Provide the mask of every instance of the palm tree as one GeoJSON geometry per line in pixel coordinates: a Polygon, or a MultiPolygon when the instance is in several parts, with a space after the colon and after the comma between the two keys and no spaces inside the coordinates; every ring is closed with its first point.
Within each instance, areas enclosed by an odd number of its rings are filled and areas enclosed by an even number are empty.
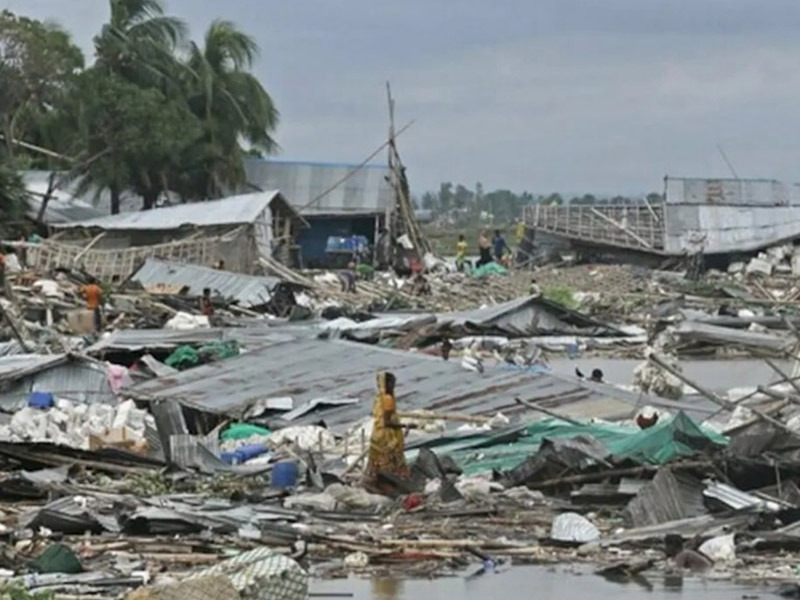
{"type": "Polygon", "coordinates": [[[165,91],[175,79],[180,64],[175,53],[185,37],[187,29],[183,21],[174,17],[166,16],[160,0],[110,0],[110,19],[94,40],[98,65],[103,66],[133,82],[148,87],[158,87],[165,91]]]}
{"type": "Polygon", "coordinates": [[[240,141],[267,152],[273,151],[278,147],[272,135],[277,125],[279,116],[271,97],[250,70],[260,50],[253,38],[238,30],[233,23],[218,20],[211,24],[205,36],[203,49],[194,43],[189,46],[187,96],[192,111],[204,123],[204,141],[197,154],[196,167],[189,176],[191,189],[190,194],[205,198],[219,197],[226,188],[233,188],[244,182],[243,152],[240,141]]]}

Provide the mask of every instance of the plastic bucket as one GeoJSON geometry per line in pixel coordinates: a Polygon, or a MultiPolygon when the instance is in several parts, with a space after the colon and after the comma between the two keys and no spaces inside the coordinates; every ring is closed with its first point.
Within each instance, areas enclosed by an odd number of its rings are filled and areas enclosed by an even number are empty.
{"type": "Polygon", "coordinates": [[[280,489],[291,488],[296,486],[299,474],[298,464],[294,461],[283,461],[275,464],[272,469],[271,476],[271,487],[280,489]]]}

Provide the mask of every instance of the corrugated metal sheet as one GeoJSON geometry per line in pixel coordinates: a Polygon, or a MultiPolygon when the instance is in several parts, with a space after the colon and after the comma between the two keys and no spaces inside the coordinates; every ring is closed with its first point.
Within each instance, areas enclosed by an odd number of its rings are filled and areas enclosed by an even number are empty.
{"type": "Polygon", "coordinates": [[[735,252],[749,252],[790,240],[800,236],[800,206],[750,206],[676,205],[668,207],[666,214],[666,252],[672,254],[678,254],[701,243],[703,251],[708,254],[735,252]]]}
{"type": "MultiPolygon", "coordinates": [[[[216,414],[239,415],[256,401],[274,397],[293,397],[296,407],[320,397],[360,399],[357,404],[332,408],[324,412],[325,422],[334,427],[350,424],[370,414],[375,388],[375,374],[381,370],[391,370],[398,379],[398,402],[402,410],[426,409],[491,415],[499,411],[510,414],[526,411],[513,400],[517,396],[575,416],[615,418],[629,417],[640,396],[609,386],[502,367],[488,369],[482,374],[466,371],[458,363],[424,355],[335,340],[328,341],[312,339],[266,347],[232,359],[199,367],[172,377],[159,378],[131,388],[130,393],[136,397],[160,399],[171,398],[198,410],[216,414]]],[[[299,423],[318,419],[320,415],[310,414],[298,419],[299,423]]]]}
{"type": "Polygon", "coordinates": [[[766,500],[752,494],[744,492],[726,484],[709,480],[706,484],[706,488],[703,493],[706,497],[714,499],[722,503],[733,510],[741,510],[754,507],[760,508],[775,512],[785,506],[779,500],[775,499],[772,501],[766,500]]]}
{"type": "Polygon", "coordinates": [[[280,278],[247,275],[200,266],[167,262],[150,257],[140,270],[132,278],[146,287],[156,285],[176,285],[189,288],[188,293],[193,296],[201,296],[204,288],[212,289],[212,294],[218,294],[225,298],[237,301],[240,306],[247,307],[265,304],[271,297],[270,290],[281,282],[280,278]]]}
{"type": "Polygon", "coordinates": [[[86,359],[61,355],[59,356],[34,356],[8,357],[0,359],[0,379],[13,380],[11,384],[0,393],[0,408],[5,411],[15,411],[26,405],[31,392],[36,391],[51,392],[57,397],[85,403],[110,403],[116,400],[108,380],[105,365],[86,359]]]}
{"type": "Polygon", "coordinates": [[[667,468],[660,469],[654,479],[640,490],[636,497],[627,506],[624,513],[627,520],[635,527],[644,527],[702,515],[706,513],[703,503],[703,484],[692,476],[667,468]]]}
{"type": "Polygon", "coordinates": [[[277,330],[267,325],[242,328],[214,328],[185,331],[174,331],[162,329],[118,330],[104,337],[86,350],[87,354],[96,356],[108,351],[116,351],[169,350],[185,344],[205,344],[213,342],[236,340],[241,347],[250,348],[293,341],[298,335],[311,336],[313,332],[303,328],[290,328],[277,330]]]}
{"type": "Polygon", "coordinates": [[[356,171],[340,185],[317,201],[314,200],[331,188],[357,168],[357,166],[250,159],[245,162],[247,181],[261,189],[279,189],[302,215],[367,214],[383,213],[393,200],[393,191],[387,179],[390,170],[386,166],[369,165],[356,171]]]}
{"type": "Polygon", "coordinates": [[[178,205],[150,210],[119,214],[96,219],[55,226],[60,227],[90,227],[107,230],[166,230],[175,229],[185,225],[204,226],[252,224],[263,215],[268,222],[272,216],[266,210],[277,198],[284,199],[279,191],[265,191],[234,196],[220,200],[178,205]]]}
{"type": "Polygon", "coordinates": [[[771,180],[697,179],[668,178],[666,182],[665,249],[669,254],[680,254],[687,248],[702,246],[703,251],[708,254],[753,251],[800,236],[800,184],[789,184],[771,180]]]}
{"type": "MultiPolygon", "coordinates": [[[[63,188],[52,191],[43,219],[46,224],[63,224],[75,221],[92,219],[103,217],[105,213],[95,208],[91,203],[75,197],[71,189],[76,186],[67,183],[63,188]]],[[[26,188],[30,194],[28,200],[28,217],[33,219],[37,218],[45,195],[49,187],[50,172],[44,171],[27,171],[22,173],[26,188]]]]}
{"type": "Polygon", "coordinates": [[[754,331],[735,329],[728,327],[718,326],[696,321],[686,321],[681,323],[674,329],[673,334],[682,342],[708,343],[723,346],[739,346],[751,348],[760,348],[778,352],[788,349],[794,342],[793,338],[754,331]]]}
{"type": "Polygon", "coordinates": [[[67,358],[63,355],[49,355],[19,354],[0,358],[0,380],[16,380],[36,373],[42,370],[65,362],[67,358]]]}
{"type": "Polygon", "coordinates": [[[540,332],[574,333],[580,330],[592,328],[595,335],[611,334],[620,335],[620,331],[580,313],[541,297],[523,297],[517,299],[484,308],[438,315],[439,324],[462,325],[469,323],[487,327],[494,327],[511,332],[519,332],[529,334],[540,332]]]}
{"type": "Polygon", "coordinates": [[[15,340],[0,343],[0,357],[10,356],[15,355],[21,354],[23,350],[20,344],[15,340]]]}
{"type": "Polygon", "coordinates": [[[755,206],[775,207],[780,206],[800,206],[800,183],[785,183],[774,180],[758,179],[724,179],[678,178],[668,177],[666,181],[666,201],[667,205],[686,204],[700,205],[755,206]]]}

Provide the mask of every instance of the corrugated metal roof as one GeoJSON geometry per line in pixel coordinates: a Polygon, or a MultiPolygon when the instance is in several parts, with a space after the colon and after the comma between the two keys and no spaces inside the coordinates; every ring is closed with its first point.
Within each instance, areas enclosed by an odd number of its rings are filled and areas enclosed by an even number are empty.
{"type": "Polygon", "coordinates": [[[0,357],[16,355],[22,354],[23,350],[20,344],[15,339],[10,341],[0,343],[0,357]]]}
{"type": "Polygon", "coordinates": [[[0,407],[6,411],[13,411],[25,406],[31,392],[36,391],[51,392],[57,397],[88,403],[109,403],[114,401],[115,397],[109,383],[105,365],[86,358],[64,355],[22,355],[0,358],[0,381],[12,382],[0,392],[0,407]]]}
{"type": "MultiPolygon", "coordinates": [[[[51,225],[72,223],[72,222],[99,218],[104,216],[104,213],[82,202],[75,200],[71,200],[52,198],[48,201],[43,218],[44,223],[51,225]]],[[[43,202],[43,198],[39,196],[33,195],[27,198],[28,207],[27,216],[32,219],[37,219],[43,202]]]]}
{"type": "Polygon", "coordinates": [[[585,315],[542,297],[526,296],[488,307],[458,312],[437,315],[440,324],[461,325],[468,323],[489,327],[493,326],[510,331],[516,331],[528,334],[544,331],[573,333],[583,329],[592,328],[596,335],[610,334],[617,335],[623,334],[619,330],[585,315]]]}
{"type": "Polygon", "coordinates": [[[707,481],[704,492],[704,496],[717,500],[733,510],[741,510],[753,507],[758,507],[774,512],[780,510],[783,506],[779,500],[775,499],[772,501],[767,500],[720,482],[712,481],[707,481]]]}
{"type": "Polygon", "coordinates": [[[25,354],[19,354],[0,358],[0,380],[14,380],[22,378],[58,364],[65,362],[66,358],[64,355],[47,355],[25,354]]]}
{"type": "Polygon", "coordinates": [[[201,296],[204,288],[212,289],[212,295],[219,293],[223,298],[236,300],[240,306],[246,307],[262,305],[269,301],[272,289],[281,282],[280,278],[247,275],[195,265],[167,262],[150,258],[132,278],[145,286],[162,285],[176,285],[189,288],[188,293],[193,296],[201,296]]]}
{"type": "Polygon", "coordinates": [[[88,227],[109,230],[164,230],[175,229],[185,225],[204,226],[250,224],[256,220],[275,199],[284,197],[277,191],[266,191],[234,196],[220,200],[185,204],[144,211],[126,213],[62,225],[56,225],[56,227],[88,227]]]}
{"type": "Polygon", "coordinates": [[[106,351],[169,350],[185,344],[205,344],[213,342],[235,340],[239,345],[247,348],[282,343],[294,340],[299,335],[309,336],[314,333],[301,328],[287,328],[279,331],[265,323],[263,326],[252,326],[244,328],[211,328],[186,331],[176,331],[163,329],[117,330],[103,337],[85,351],[89,355],[98,355],[106,351]]]}
{"type": "MultiPolygon", "coordinates": [[[[107,214],[97,209],[90,203],[75,197],[72,190],[75,185],[67,183],[61,188],[52,191],[43,219],[46,224],[62,224],[80,220],[86,220],[102,217],[107,214]]],[[[26,188],[30,194],[28,198],[28,217],[33,219],[37,218],[44,198],[49,188],[50,171],[26,171],[22,173],[26,188]]]]}
{"type": "Polygon", "coordinates": [[[248,183],[262,189],[279,189],[302,216],[349,214],[366,214],[383,213],[393,200],[393,191],[387,179],[390,170],[385,166],[372,165],[352,172],[359,167],[346,165],[275,161],[259,159],[249,159],[244,162],[248,183]],[[346,177],[345,181],[320,199],[316,199],[346,177]]]}
{"type": "Polygon", "coordinates": [[[640,490],[637,495],[626,507],[624,513],[626,518],[633,527],[643,527],[688,518],[696,517],[707,513],[703,504],[703,484],[697,479],[685,473],[673,470],[667,467],[659,470],[654,479],[640,490]]]}
{"type": "Polygon", "coordinates": [[[666,190],[665,199],[667,204],[697,204],[747,206],[765,206],[770,207],[800,205],[800,183],[786,183],[775,180],[763,179],[725,179],[683,178],[667,177],[666,182],[666,190]]]}
{"type": "MultiPolygon", "coordinates": [[[[493,414],[499,411],[510,414],[526,411],[514,401],[515,395],[576,416],[614,418],[629,417],[640,396],[613,387],[501,367],[489,368],[482,374],[467,371],[457,363],[424,355],[335,340],[310,339],[275,345],[254,351],[235,358],[199,367],[174,376],[156,379],[131,388],[131,395],[144,398],[170,398],[201,411],[217,414],[238,415],[259,399],[291,396],[297,406],[321,397],[358,398],[357,404],[332,408],[324,412],[325,421],[332,426],[351,424],[369,414],[375,390],[375,374],[381,370],[391,370],[398,379],[398,401],[403,410],[424,408],[434,410],[467,413],[493,414]]],[[[299,423],[319,419],[318,415],[310,414],[298,419],[299,423]]]]}

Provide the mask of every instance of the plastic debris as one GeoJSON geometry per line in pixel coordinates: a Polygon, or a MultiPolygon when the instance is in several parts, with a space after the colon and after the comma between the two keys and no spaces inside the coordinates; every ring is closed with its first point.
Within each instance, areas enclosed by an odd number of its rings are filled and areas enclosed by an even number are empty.
{"type": "Polygon", "coordinates": [[[354,569],[361,569],[366,568],[369,564],[369,556],[363,552],[354,552],[345,556],[344,561],[344,565],[349,568],[354,569]]]}
{"type": "Polygon", "coordinates": [[[198,315],[193,315],[183,312],[179,312],[172,318],[165,323],[164,328],[170,330],[191,330],[210,327],[208,316],[198,315]]]}
{"type": "Polygon", "coordinates": [[[556,541],[569,542],[585,543],[594,541],[600,538],[600,533],[596,526],[586,518],[579,514],[570,512],[561,514],[555,517],[552,523],[551,534],[551,538],[556,541]]]}
{"type": "Polygon", "coordinates": [[[714,562],[728,562],[736,559],[735,534],[729,534],[712,538],[703,543],[698,549],[700,553],[706,556],[714,562]]]}

